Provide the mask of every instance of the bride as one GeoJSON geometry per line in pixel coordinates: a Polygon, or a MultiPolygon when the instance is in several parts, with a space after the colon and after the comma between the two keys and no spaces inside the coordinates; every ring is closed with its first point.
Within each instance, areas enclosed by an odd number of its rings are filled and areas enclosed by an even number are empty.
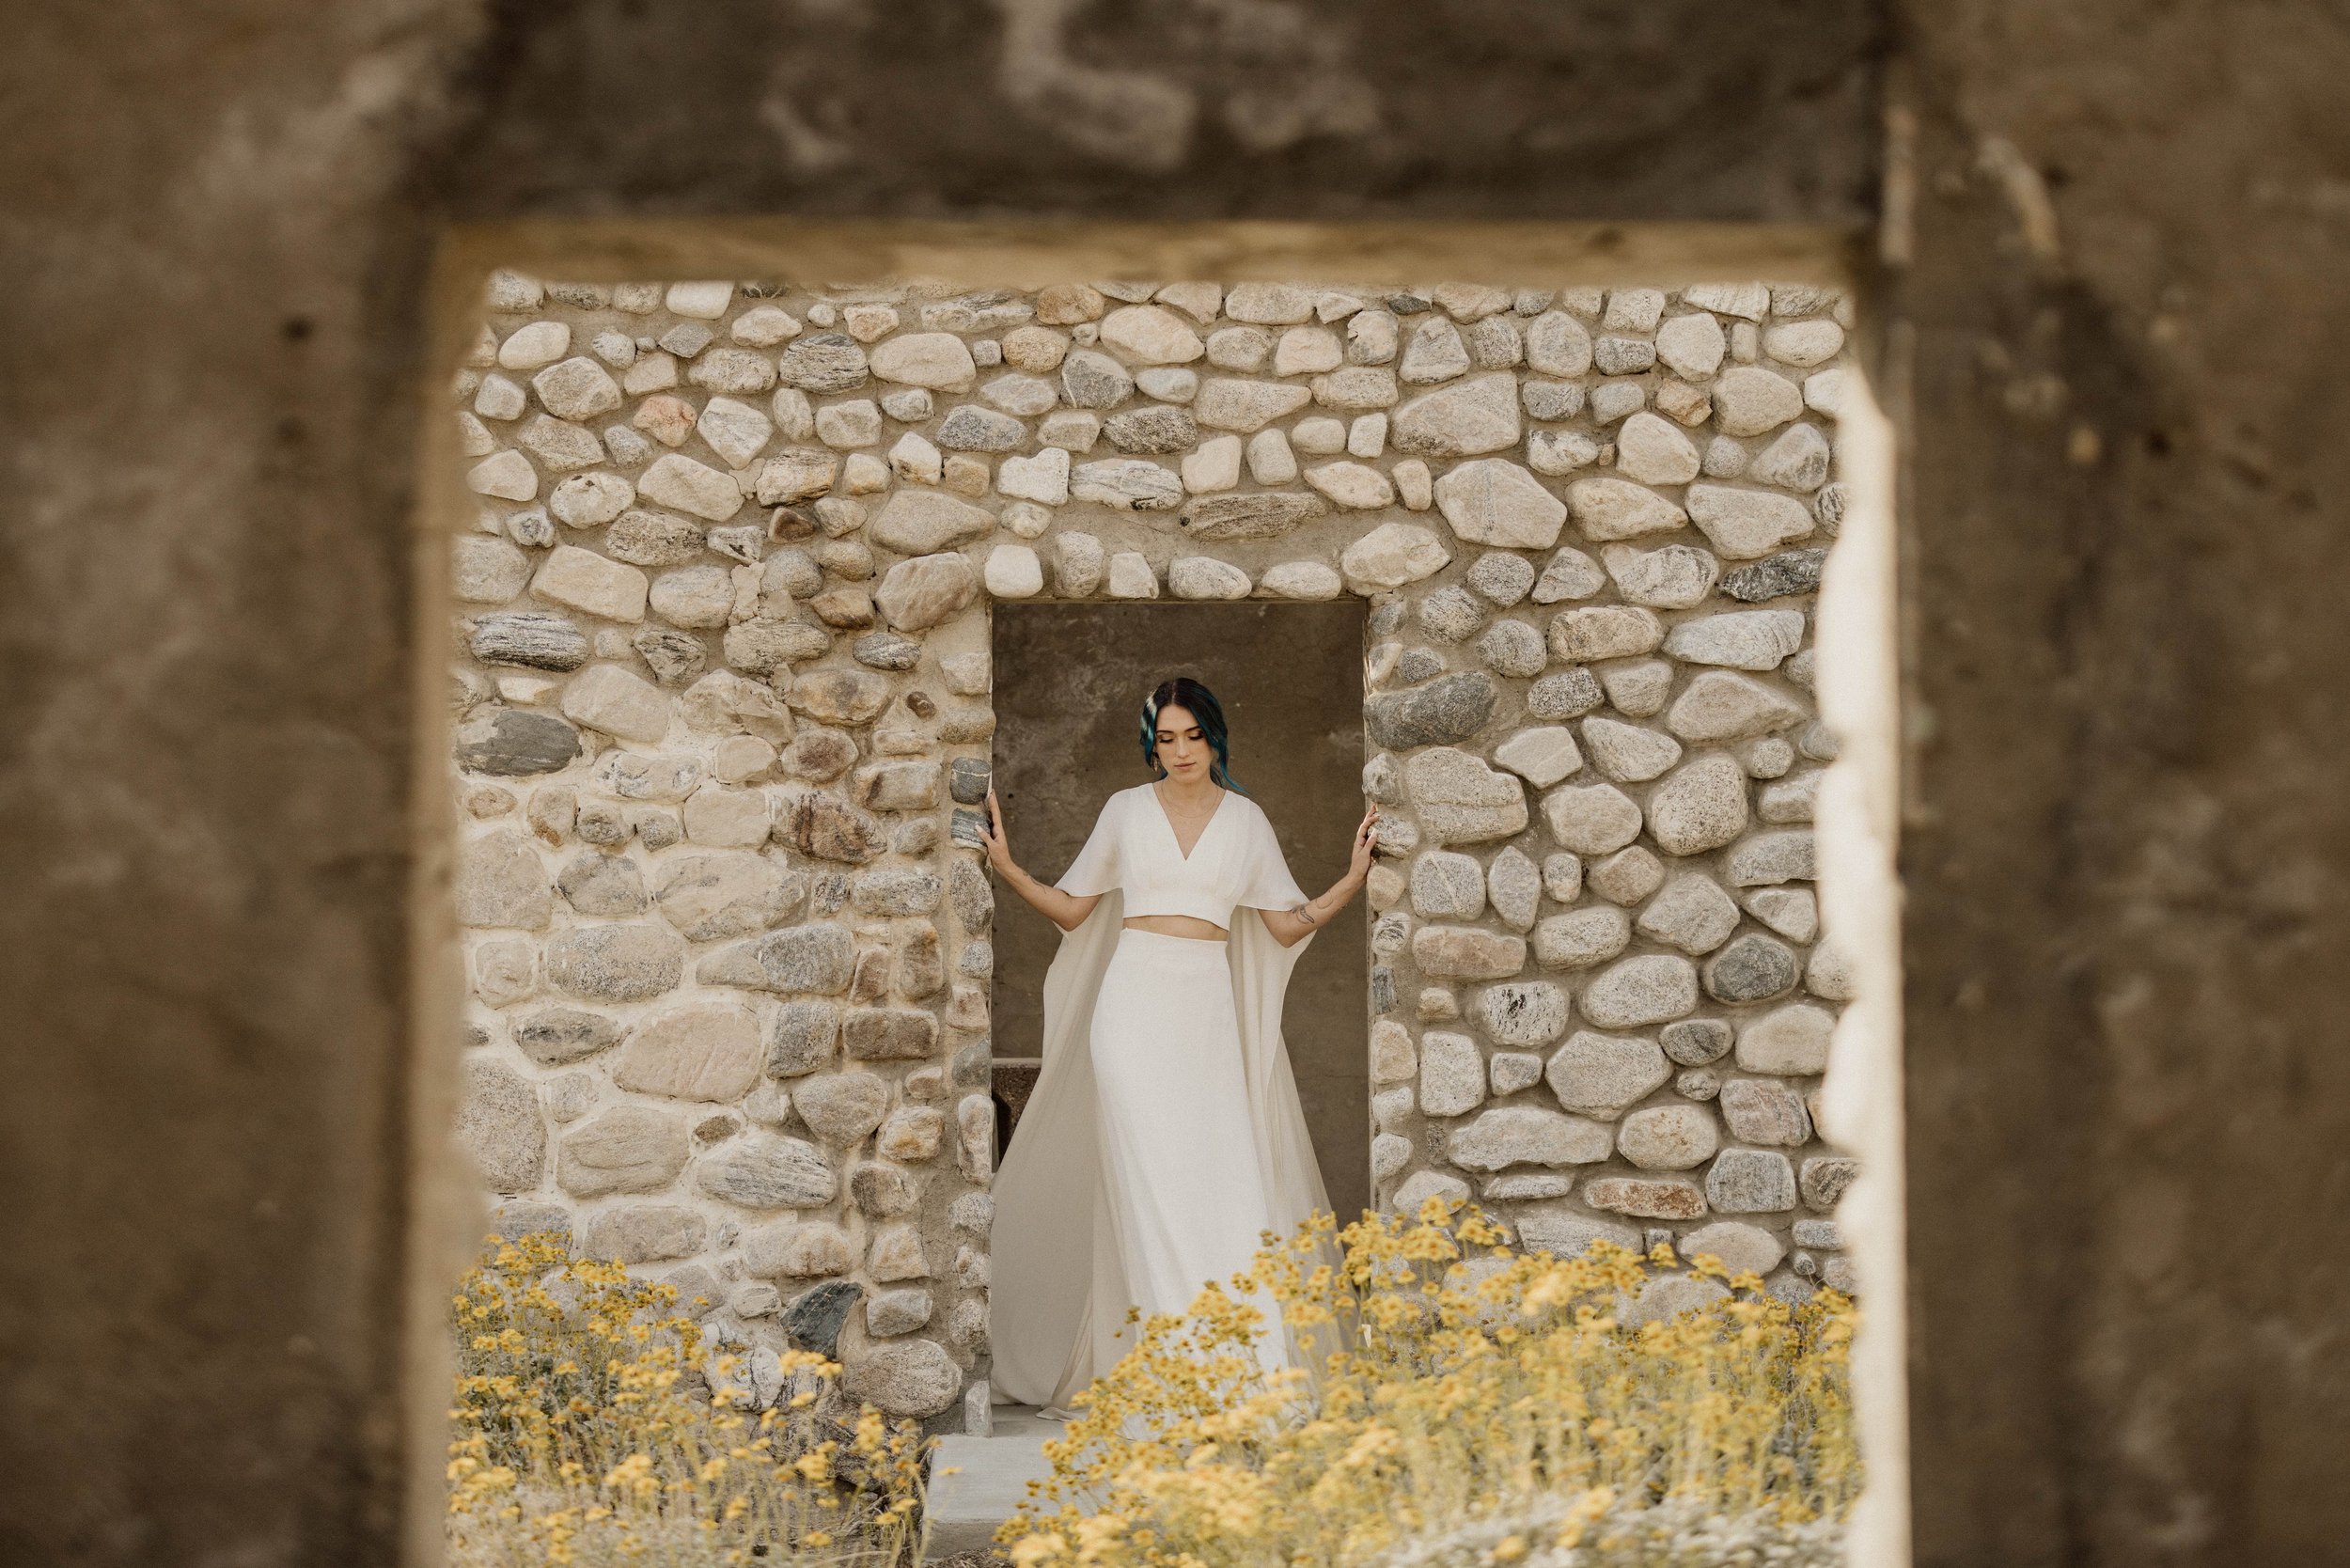
{"type": "MultiPolygon", "coordinates": [[[[1049,886],[1014,864],[992,789],[984,850],[998,876],[1064,932],[1044,980],[1042,1070],[995,1182],[993,1326],[995,1398],[1058,1414],[1130,1347],[1126,1311],[1182,1313],[1203,1285],[1246,1268],[1265,1230],[1286,1235],[1326,1200],[1279,1030],[1287,980],[1307,941],[1362,888],[1374,856],[1375,804],[1355,830],[1349,870],[1331,889],[1308,901],[1291,877],[1265,812],[1230,779],[1224,713],[1204,684],[1183,677],[1158,685],[1141,707],[1140,749],[1155,778],[1110,794],[1076,860],[1049,886]]],[[[1266,1365],[1286,1365],[1292,1354],[1277,1328],[1267,1337],[1266,1365]]]]}

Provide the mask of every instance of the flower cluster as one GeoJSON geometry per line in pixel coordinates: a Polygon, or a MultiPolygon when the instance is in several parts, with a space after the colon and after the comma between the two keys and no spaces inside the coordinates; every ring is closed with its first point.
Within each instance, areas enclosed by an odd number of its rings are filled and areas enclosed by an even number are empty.
{"type": "Polygon", "coordinates": [[[455,1568],[540,1568],[540,1564],[641,1564],[690,1568],[791,1560],[893,1566],[919,1560],[924,1442],[912,1423],[890,1423],[870,1407],[852,1412],[837,1391],[838,1366],[819,1355],[792,1351],[778,1357],[779,1391],[762,1409],[733,1353],[712,1353],[672,1285],[632,1279],[619,1264],[571,1255],[558,1237],[537,1234],[494,1246],[462,1282],[452,1304],[459,1359],[448,1472],[448,1556],[455,1568]]]}
{"type": "Polygon", "coordinates": [[[1202,1292],[1188,1313],[1142,1321],[1134,1349],[1092,1388],[1062,1438],[1046,1446],[1055,1469],[998,1536],[1017,1568],[1610,1568],[1622,1564],[1836,1563],[1859,1476],[1847,1382],[1854,1304],[1831,1291],[1799,1305],[1770,1296],[1752,1274],[1731,1278],[1711,1258],[1681,1270],[1665,1248],[1649,1258],[1600,1242],[1574,1259],[1512,1252],[1474,1211],[1454,1218],[1436,1198],[1417,1217],[1368,1217],[1339,1233],[1326,1215],[1261,1250],[1250,1271],[1202,1292]]]}

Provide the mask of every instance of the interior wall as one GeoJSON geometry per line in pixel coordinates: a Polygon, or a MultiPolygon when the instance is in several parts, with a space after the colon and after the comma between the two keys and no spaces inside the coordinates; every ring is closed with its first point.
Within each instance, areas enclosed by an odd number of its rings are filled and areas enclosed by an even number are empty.
{"type": "MultiPolygon", "coordinates": [[[[994,776],[1016,860],[1046,883],[1056,880],[1081,846],[1106,794],[1151,777],[1138,754],[1137,721],[1141,699],[1159,681],[1188,674],[1215,691],[1230,724],[1232,775],[1270,815],[1293,877],[1311,895],[1342,876],[1361,805],[1363,601],[1298,604],[996,604],[994,776]]],[[[1370,1204],[1367,1018],[1362,1001],[1369,907],[1361,899],[1316,937],[1291,980],[1283,1030],[1333,1210],[1348,1219],[1370,1204]]],[[[1042,1030],[1041,986],[1059,936],[1050,922],[1007,892],[996,901],[994,1043],[998,1058],[1036,1057],[1042,1030]]]]}

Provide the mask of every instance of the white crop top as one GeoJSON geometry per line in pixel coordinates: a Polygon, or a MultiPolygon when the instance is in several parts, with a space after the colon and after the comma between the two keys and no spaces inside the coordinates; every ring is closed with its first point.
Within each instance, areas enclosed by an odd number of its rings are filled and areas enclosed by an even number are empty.
{"type": "Polygon", "coordinates": [[[1104,804],[1088,841],[1054,886],[1080,897],[1123,889],[1123,917],[1160,915],[1195,917],[1229,929],[1235,907],[1292,910],[1307,899],[1291,876],[1268,818],[1253,799],[1228,789],[1186,857],[1182,855],[1173,826],[1149,782],[1113,792],[1104,804]]]}

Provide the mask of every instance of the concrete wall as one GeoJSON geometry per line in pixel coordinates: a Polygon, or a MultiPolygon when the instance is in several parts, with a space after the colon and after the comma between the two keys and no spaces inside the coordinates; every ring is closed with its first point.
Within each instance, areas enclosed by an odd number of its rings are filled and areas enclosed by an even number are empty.
{"type": "MultiPolygon", "coordinates": [[[[1356,600],[1318,604],[998,604],[994,611],[996,789],[1018,862],[1049,883],[1073,859],[1105,794],[1146,778],[1135,738],[1140,698],[1161,680],[1188,674],[1215,691],[1230,722],[1233,774],[1272,816],[1293,876],[1312,894],[1343,875],[1360,801],[1363,605],[1356,600]]],[[[1368,1052],[1362,997],[1367,924],[1359,911],[1319,934],[1292,979],[1283,1029],[1333,1210],[1350,1217],[1370,1204],[1368,1052]]],[[[994,1042],[998,1057],[1035,1057],[1042,1026],[1039,989],[1059,938],[1052,924],[1010,897],[999,899],[995,928],[994,1042]]]]}
{"type": "Polygon", "coordinates": [[[2297,1563],[2330,1552],[2350,1524],[2333,1433],[2350,1377],[2338,1335],[2337,1152],[2350,1134],[2328,964],[2346,943],[2341,584],[2331,551],[2344,523],[2342,79],[2350,43],[2322,11],[2221,5],[1713,8],[1262,7],[1220,28],[1192,5],[1091,12],[1057,28],[1044,8],[779,8],[748,0],[693,10],[359,6],[25,17],[6,59],[7,324],[24,375],[0,391],[9,442],[2,836],[16,896],[0,912],[11,1018],[5,1212],[5,1547],[59,1563],[390,1561],[409,1484],[431,1539],[435,1287],[410,1294],[408,1127],[446,1116],[448,1074],[416,1071],[417,944],[400,910],[419,843],[439,842],[437,760],[412,776],[419,588],[407,546],[427,259],[446,215],[1065,214],[1886,221],[1884,376],[1904,442],[1914,730],[1907,870],[1916,1479],[1921,1562],[2297,1563]],[[1006,16],[1044,28],[998,69],[1006,16]]]}

